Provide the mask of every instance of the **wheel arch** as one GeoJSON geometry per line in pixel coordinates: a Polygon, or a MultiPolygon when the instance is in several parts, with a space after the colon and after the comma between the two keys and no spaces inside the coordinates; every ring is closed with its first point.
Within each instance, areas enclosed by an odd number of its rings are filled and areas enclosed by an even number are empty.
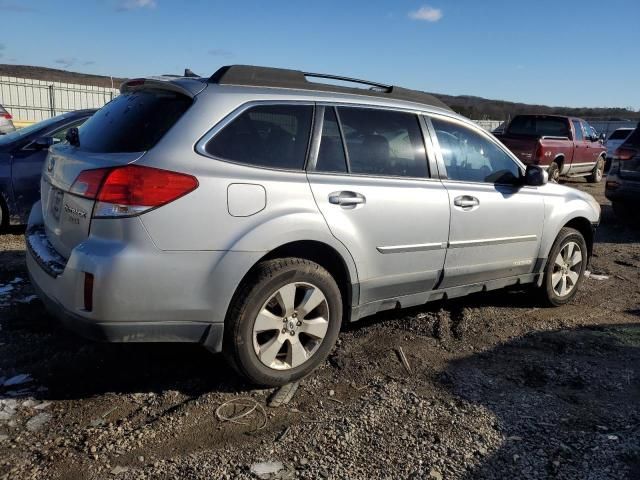
{"type": "Polygon", "coordinates": [[[590,260],[592,255],[594,240],[594,230],[591,222],[587,218],[583,217],[575,217],[563,225],[563,228],[572,228],[580,232],[584,238],[587,246],[588,259],[590,260]]]}
{"type": "Polygon", "coordinates": [[[566,158],[564,153],[559,153],[554,157],[553,161],[557,164],[560,171],[562,174],[562,169],[564,165],[566,158]]]}
{"type": "Polygon", "coordinates": [[[352,305],[358,301],[359,292],[357,279],[350,270],[350,265],[341,253],[332,246],[324,242],[316,240],[296,240],[279,246],[271,250],[258,260],[245,276],[244,281],[259,263],[268,260],[290,257],[303,258],[315,262],[327,270],[334,278],[342,294],[345,321],[349,322],[352,305]]]}

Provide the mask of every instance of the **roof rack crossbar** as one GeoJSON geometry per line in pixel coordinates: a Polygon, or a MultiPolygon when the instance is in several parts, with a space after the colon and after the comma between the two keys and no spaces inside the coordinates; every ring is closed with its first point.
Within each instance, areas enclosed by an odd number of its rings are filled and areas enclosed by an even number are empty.
{"type": "Polygon", "coordinates": [[[315,73],[307,72],[303,72],[303,75],[306,77],[327,79],[361,84],[381,89],[383,89],[388,92],[392,89],[392,86],[366,80],[358,79],[347,77],[328,74],[315,73]]]}

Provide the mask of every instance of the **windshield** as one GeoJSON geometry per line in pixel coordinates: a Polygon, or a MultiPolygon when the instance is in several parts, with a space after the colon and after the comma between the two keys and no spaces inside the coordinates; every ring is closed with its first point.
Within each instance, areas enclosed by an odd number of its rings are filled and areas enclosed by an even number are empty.
{"type": "Polygon", "coordinates": [[[0,136],[0,145],[6,145],[15,141],[26,137],[33,133],[46,129],[48,127],[69,116],[70,114],[66,113],[33,124],[2,136],[0,136]]]}

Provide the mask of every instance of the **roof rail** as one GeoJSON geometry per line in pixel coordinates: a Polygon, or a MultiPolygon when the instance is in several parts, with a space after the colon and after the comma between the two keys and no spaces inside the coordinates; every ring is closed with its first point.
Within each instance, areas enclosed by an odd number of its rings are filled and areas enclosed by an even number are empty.
{"type": "Polygon", "coordinates": [[[261,87],[284,88],[363,95],[407,101],[433,106],[448,110],[452,109],[434,96],[427,93],[369,81],[340,76],[326,74],[310,73],[294,70],[244,65],[223,66],[209,78],[209,82],[224,85],[252,86],[261,87]],[[309,81],[308,78],[315,78],[335,80],[366,85],[368,89],[359,88],[309,81]]]}

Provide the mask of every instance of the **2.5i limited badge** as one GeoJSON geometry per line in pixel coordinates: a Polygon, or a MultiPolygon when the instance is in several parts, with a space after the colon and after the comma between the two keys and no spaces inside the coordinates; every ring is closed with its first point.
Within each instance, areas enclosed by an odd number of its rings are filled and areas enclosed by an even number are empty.
{"type": "Polygon", "coordinates": [[[86,218],[87,214],[86,212],[74,207],[72,207],[65,203],[64,205],[64,209],[65,213],[69,214],[69,215],[78,217],[82,218],[86,218]]]}

